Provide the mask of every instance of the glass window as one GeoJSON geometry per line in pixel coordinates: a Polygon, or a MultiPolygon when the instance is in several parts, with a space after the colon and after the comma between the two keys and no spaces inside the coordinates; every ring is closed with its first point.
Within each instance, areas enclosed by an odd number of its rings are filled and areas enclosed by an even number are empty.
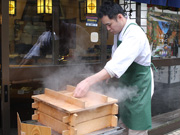
{"type": "MultiPolygon", "coordinates": [[[[81,0],[21,0],[16,0],[16,11],[14,15],[9,15],[9,45],[10,75],[10,84],[11,112],[11,125],[16,128],[16,114],[18,111],[22,120],[30,120],[33,113],[33,110],[31,106],[32,102],[31,96],[35,94],[42,94],[45,87],[61,90],[68,85],[75,85],[90,72],[92,73],[94,70],[90,70],[88,66],[81,66],[81,64],[88,65],[100,65],[102,52],[101,51],[102,47],[101,43],[104,39],[101,33],[102,28],[101,23],[98,19],[96,14],[87,13],[86,2],[87,1],[81,0]],[[37,3],[42,1],[44,3],[37,3]]],[[[107,59],[109,59],[113,40],[112,35],[108,32],[107,49],[108,55],[107,59]]],[[[100,1],[93,0],[90,2],[96,2],[96,6],[100,4],[100,1]]],[[[94,10],[94,6],[88,9],[94,10]]]]}
{"type": "MultiPolygon", "coordinates": [[[[56,4],[52,4],[52,0],[43,0],[33,1],[35,0],[27,1],[16,1],[16,15],[12,15],[9,17],[10,21],[10,36],[10,64],[15,66],[16,65],[48,65],[72,63],[76,62],[87,63],[92,63],[100,61],[100,46],[99,29],[101,24],[99,20],[98,22],[97,16],[94,11],[94,5],[92,13],[87,13],[86,2],[77,0],[70,1],[64,0],[59,0],[56,4]],[[90,38],[92,32],[97,32],[96,39],[95,41],[91,41],[91,36],[90,38]],[[43,1],[45,3],[39,3],[43,1]]],[[[98,1],[93,0],[91,3],[95,3],[96,7],[98,5],[98,1]]],[[[93,8],[88,8],[90,11],[93,8]]]]}
{"type": "Polygon", "coordinates": [[[120,0],[120,2],[119,2],[122,7],[127,15],[130,19],[135,19],[136,17],[136,3],[132,1],[120,0]]]}
{"type": "Polygon", "coordinates": [[[141,19],[141,26],[146,26],[147,24],[147,19],[141,19]]]}
{"type": "Polygon", "coordinates": [[[141,18],[143,19],[147,19],[147,10],[142,10],[141,13],[141,18]]]}

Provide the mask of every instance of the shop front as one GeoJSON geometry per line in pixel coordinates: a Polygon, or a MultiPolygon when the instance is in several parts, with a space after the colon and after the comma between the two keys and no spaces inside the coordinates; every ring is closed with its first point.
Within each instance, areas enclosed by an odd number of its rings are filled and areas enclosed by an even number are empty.
{"type": "MultiPolygon", "coordinates": [[[[33,100],[30,96],[44,93],[44,88],[48,88],[56,90],[63,90],[68,85],[76,86],[77,83],[84,78],[100,70],[111,57],[111,48],[113,44],[113,36],[106,28],[97,17],[98,7],[102,4],[103,0],[18,0],[5,1],[1,0],[1,13],[0,17],[1,39],[1,116],[1,133],[4,135],[9,135],[13,128],[17,133],[17,111],[22,120],[30,120],[34,111],[31,106],[33,100]]],[[[154,0],[149,1],[137,0],[113,0],[122,6],[126,12],[128,17],[134,20],[143,28],[149,39],[152,50],[153,62],[156,68],[154,68],[155,92],[152,101],[152,115],[154,116],[180,109],[180,97],[179,93],[180,83],[180,62],[179,17],[180,13],[179,11],[180,3],[177,1],[158,2],[154,0]]]]}
{"type": "Polygon", "coordinates": [[[1,97],[1,126],[3,135],[9,135],[11,130],[8,130],[14,128],[17,132],[17,120],[16,113],[18,112],[22,120],[30,120],[33,113],[33,110],[31,106],[32,102],[31,95],[40,94],[44,92],[44,88],[47,87],[56,90],[63,90],[67,84],[75,86],[80,80],[86,76],[91,74],[99,69],[110,57],[110,53],[113,35],[107,32],[104,26],[103,27],[97,17],[98,6],[101,5],[102,1],[95,1],[75,0],[71,1],[67,0],[14,0],[10,1],[1,1],[1,52],[2,56],[1,61],[2,78],[1,97]]]}

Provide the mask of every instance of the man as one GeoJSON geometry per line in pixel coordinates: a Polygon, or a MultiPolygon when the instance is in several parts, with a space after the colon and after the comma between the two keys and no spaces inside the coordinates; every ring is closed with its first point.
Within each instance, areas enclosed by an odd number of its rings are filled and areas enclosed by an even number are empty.
{"type": "Polygon", "coordinates": [[[132,98],[133,99],[128,99],[124,102],[119,105],[120,117],[123,123],[128,129],[128,135],[148,135],[147,131],[151,128],[151,97],[153,93],[153,88],[152,71],[150,66],[151,64],[151,55],[150,46],[146,35],[142,29],[134,22],[126,18],[123,10],[120,5],[112,2],[105,2],[100,8],[98,15],[104,25],[106,25],[108,31],[112,32],[114,35],[114,44],[112,48],[112,59],[106,63],[105,67],[99,72],[85,79],[78,84],[74,92],[74,97],[80,97],[85,96],[88,91],[92,85],[100,81],[115,77],[120,79],[118,80],[126,86],[138,88],[137,95],[132,98]]]}

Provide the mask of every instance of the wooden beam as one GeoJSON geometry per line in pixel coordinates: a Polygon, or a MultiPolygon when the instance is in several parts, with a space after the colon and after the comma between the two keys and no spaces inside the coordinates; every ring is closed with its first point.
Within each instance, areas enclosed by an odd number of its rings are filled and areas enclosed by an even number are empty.
{"type": "Polygon", "coordinates": [[[117,104],[113,104],[112,107],[112,114],[118,114],[118,105],[117,104]]]}
{"type": "MultiPolygon", "coordinates": [[[[78,116],[77,114],[72,114],[70,118],[70,125],[74,126],[78,124],[77,120],[78,116]]],[[[88,117],[88,115],[85,116],[88,117]]]]}
{"type": "Polygon", "coordinates": [[[65,95],[66,94],[57,93],[56,91],[49,89],[46,88],[45,90],[45,94],[49,96],[52,96],[54,98],[59,99],[74,105],[78,106],[82,108],[85,108],[85,102],[83,102],[80,100],[71,96],[65,95]]]}
{"type": "Polygon", "coordinates": [[[115,121],[114,120],[117,118],[113,118],[116,116],[111,115],[107,115],[109,116],[106,116],[95,119],[81,123],[80,122],[77,126],[73,127],[77,130],[77,134],[79,135],[82,134],[86,134],[99,130],[109,127],[113,126],[111,125],[116,126],[118,125],[115,125],[115,121]],[[111,122],[113,121],[113,123],[111,122]]]}
{"type": "MultiPolygon", "coordinates": [[[[41,99],[41,100],[46,102],[46,101],[42,99],[47,97],[46,96],[50,98],[51,98],[62,101],[72,104],[81,108],[85,108],[85,102],[82,101],[78,99],[71,96],[66,95],[55,91],[47,88],[45,88],[45,92],[44,95],[46,95],[42,98],[41,99]]],[[[31,97],[34,99],[37,100],[40,100],[37,98],[41,96],[38,95],[36,95],[31,97]]]]}
{"type": "Polygon", "coordinates": [[[62,133],[64,129],[65,130],[69,130],[68,129],[69,126],[66,124],[56,119],[55,119],[52,117],[43,113],[43,112],[38,111],[39,118],[38,121],[39,122],[44,125],[49,126],[54,130],[59,133],[62,133]]]}
{"type": "Polygon", "coordinates": [[[81,98],[77,98],[73,97],[72,93],[70,92],[71,93],[62,92],[62,94],[59,90],[58,92],[50,89],[45,88],[45,94],[41,94],[32,96],[33,99],[37,102],[42,102],[58,110],[60,110],[69,113],[74,113],[86,110],[90,109],[88,110],[94,109],[99,107],[108,105],[113,104],[118,102],[118,100],[116,99],[111,98],[101,94],[93,92],[92,91],[87,94],[87,96],[81,98]]]}
{"type": "MultiPolygon", "coordinates": [[[[72,126],[74,126],[80,123],[93,119],[104,116],[112,114],[118,114],[118,106],[117,104],[113,104],[96,108],[91,110],[85,110],[80,112],[69,114],[71,113],[64,112],[55,108],[52,107],[42,102],[38,102],[39,108],[38,106],[38,111],[40,111],[54,118],[63,122],[64,123],[68,123],[72,126]],[[75,116],[76,114],[76,118],[75,116]]],[[[37,120],[37,116],[35,115],[33,115],[32,118],[33,120],[37,120]]],[[[34,113],[37,114],[37,112],[34,113]]]]}
{"type": "MultiPolygon", "coordinates": [[[[75,123],[74,121],[72,122],[71,120],[69,124],[72,126],[75,126],[80,123],[88,121],[94,119],[105,116],[113,114],[115,114],[119,113],[118,112],[117,110],[116,113],[115,112],[115,110],[113,113],[112,108],[115,106],[113,105],[109,105],[105,106],[99,107],[98,108],[90,110],[82,111],[83,112],[78,112],[76,113],[77,115],[75,123]]],[[[72,118],[72,115],[71,116],[72,118]]]]}
{"type": "Polygon", "coordinates": [[[38,120],[38,114],[33,114],[32,116],[32,120],[38,120]]]}
{"type": "Polygon", "coordinates": [[[113,116],[112,114],[111,125],[111,127],[116,127],[117,125],[118,120],[117,116],[113,116]]]}
{"type": "Polygon", "coordinates": [[[88,97],[91,99],[95,100],[97,102],[106,103],[108,101],[108,97],[99,93],[97,93],[93,91],[89,91],[87,94],[87,98],[88,97]]]}
{"type": "MultiPolygon", "coordinates": [[[[80,123],[75,126],[71,126],[60,121],[39,111],[38,112],[39,118],[38,122],[47,126],[49,126],[54,130],[59,133],[66,135],[68,134],[71,135],[87,134],[95,131],[109,127],[113,127],[117,126],[117,117],[113,115],[109,115],[101,117],[100,118],[94,119],[80,123]]],[[[74,116],[76,117],[75,114],[74,116]]]]}
{"type": "Polygon", "coordinates": [[[70,114],[59,110],[42,102],[38,102],[39,105],[38,110],[39,111],[40,111],[48,115],[53,117],[58,120],[65,122],[63,123],[68,123],[69,122],[69,118],[70,114]]]}
{"type": "Polygon", "coordinates": [[[39,106],[38,102],[34,102],[33,104],[32,102],[32,108],[36,108],[36,110],[39,106]]]}
{"type": "MultiPolygon", "coordinates": [[[[91,98],[92,99],[93,97],[93,100],[98,100],[96,101],[105,103],[108,101],[108,97],[104,95],[93,91],[89,91],[86,96],[87,97],[91,98]]],[[[70,92],[72,92],[74,91],[76,87],[75,87],[71,85],[67,85],[67,89],[66,90],[70,92]]],[[[69,92],[68,94],[70,94],[69,92]]],[[[74,93],[70,93],[72,94],[74,93]]]]}
{"type": "Polygon", "coordinates": [[[18,135],[21,135],[21,122],[18,112],[17,115],[17,121],[18,131],[18,135]]]}
{"type": "Polygon", "coordinates": [[[67,91],[73,92],[74,91],[76,87],[75,87],[71,85],[67,85],[66,88],[67,91]]]}
{"type": "Polygon", "coordinates": [[[22,123],[21,122],[18,112],[17,114],[17,119],[18,131],[18,135],[36,135],[34,134],[41,135],[51,135],[51,128],[49,127],[42,126],[30,124],[22,123]]]}
{"type": "Polygon", "coordinates": [[[21,131],[21,135],[51,135],[51,128],[50,127],[35,125],[29,124],[21,123],[22,128],[21,131]]]}

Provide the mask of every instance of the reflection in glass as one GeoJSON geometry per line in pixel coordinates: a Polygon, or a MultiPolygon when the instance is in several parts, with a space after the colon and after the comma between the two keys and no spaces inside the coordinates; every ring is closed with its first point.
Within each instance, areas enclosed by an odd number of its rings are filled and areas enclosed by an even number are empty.
{"type": "Polygon", "coordinates": [[[56,1],[57,3],[52,6],[54,14],[37,14],[37,11],[41,11],[36,9],[42,4],[37,4],[43,1],[45,5],[45,0],[39,0],[37,1],[30,0],[26,1],[17,1],[17,6],[22,8],[15,17],[10,17],[10,65],[47,65],[62,64],[76,62],[95,62],[100,61],[100,40],[94,43],[90,41],[90,32],[99,32],[99,27],[87,27],[85,22],[81,22],[79,18],[79,7],[76,7],[79,5],[79,1],[76,0],[71,2],[63,1],[56,1]]]}

